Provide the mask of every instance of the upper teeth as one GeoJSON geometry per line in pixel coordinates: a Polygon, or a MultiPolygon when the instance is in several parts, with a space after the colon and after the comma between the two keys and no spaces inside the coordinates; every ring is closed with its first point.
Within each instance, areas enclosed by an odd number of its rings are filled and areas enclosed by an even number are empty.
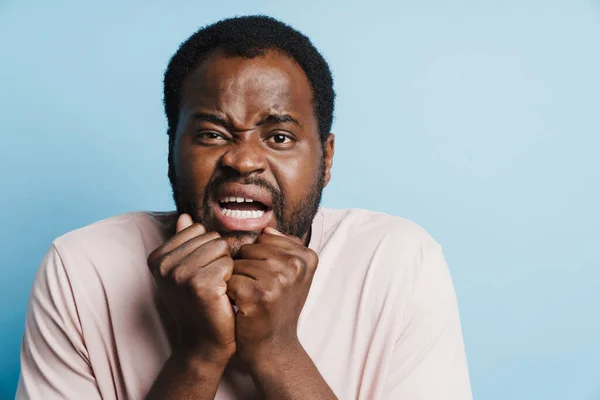
{"type": "Polygon", "coordinates": [[[245,202],[254,202],[254,200],[249,198],[237,197],[232,197],[225,197],[220,201],[221,203],[234,202],[242,203],[245,202]]]}

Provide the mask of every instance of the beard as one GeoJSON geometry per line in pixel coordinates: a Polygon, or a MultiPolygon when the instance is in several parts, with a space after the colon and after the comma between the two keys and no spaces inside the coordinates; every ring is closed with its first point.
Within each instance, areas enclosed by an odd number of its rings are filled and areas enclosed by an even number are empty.
{"type": "Polygon", "coordinates": [[[325,161],[323,157],[317,177],[308,194],[299,200],[295,205],[291,205],[284,194],[265,179],[258,177],[241,178],[229,175],[215,175],[205,188],[201,203],[198,201],[199,195],[192,191],[189,185],[180,184],[177,179],[171,181],[174,199],[178,214],[188,213],[195,222],[202,223],[208,232],[216,231],[229,243],[232,256],[236,255],[242,245],[253,243],[262,232],[232,231],[219,231],[214,225],[214,212],[210,205],[221,186],[228,183],[236,183],[259,186],[269,192],[271,196],[271,202],[277,230],[285,234],[297,237],[302,239],[309,231],[320,204],[325,180],[325,161]]]}

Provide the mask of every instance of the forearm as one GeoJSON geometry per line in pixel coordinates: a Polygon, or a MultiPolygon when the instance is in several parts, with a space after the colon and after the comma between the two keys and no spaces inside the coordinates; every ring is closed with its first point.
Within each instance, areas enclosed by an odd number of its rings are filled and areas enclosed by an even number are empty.
{"type": "Polygon", "coordinates": [[[275,351],[268,351],[251,366],[251,374],[256,385],[267,400],[304,399],[311,400],[338,399],[319,372],[312,360],[301,345],[298,343],[291,347],[287,347],[279,354],[275,351]]]}
{"type": "Polygon", "coordinates": [[[145,400],[159,400],[168,399],[172,400],[187,399],[201,400],[208,399],[214,399],[218,386],[227,364],[226,360],[207,359],[199,356],[193,356],[183,351],[176,350],[165,364],[145,400]]]}

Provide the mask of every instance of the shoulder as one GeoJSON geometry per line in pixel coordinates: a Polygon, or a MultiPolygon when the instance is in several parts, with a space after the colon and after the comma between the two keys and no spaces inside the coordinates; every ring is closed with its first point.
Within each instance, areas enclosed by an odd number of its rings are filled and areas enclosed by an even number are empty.
{"type": "Polygon", "coordinates": [[[326,264],[340,269],[339,274],[354,274],[358,280],[369,280],[382,294],[390,291],[405,293],[401,297],[413,292],[417,280],[431,269],[431,260],[435,260],[435,274],[446,274],[446,266],[441,257],[443,253],[441,247],[424,228],[406,218],[360,209],[348,209],[344,210],[322,209],[323,233],[319,256],[326,264]]]}
{"type": "Polygon", "coordinates": [[[138,211],[111,217],[72,231],[65,234],[54,240],[53,244],[57,252],[62,256],[75,256],[79,255],[88,258],[92,258],[96,255],[107,255],[126,251],[147,252],[146,256],[157,246],[161,244],[167,236],[172,226],[175,214],[171,212],[154,212],[138,211]]]}
{"type": "Polygon", "coordinates": [[[112,217],[70,232],[58,238],[53,242],[53,246],[69,280],[73,286],[81,289],[84,295],[91,295],[90,289],[96,286],[98,294],[104,296],[103,291],[112,291],[114,287],[127,291],[141,285],[148,275],[147,260],[148,255],[169,237],[174,219],[175,213],[159,212],[133,212],[112,217]]]}
{"type": "Polygon", "coordinates": [[[55,293],[63,293],[70,292],[74,303],[80,311],[81,322],[84,328],[98,318],[103,321],[107,321],[118,316],[129,307],[144,309],[152,305],[153,293],[153,280],[147,265],[148,254],[165,241],[170,233],[175,213],[132,212],[103,220],[70,232],[56,239],[50,251],[51,256],[43,260],[40,269],[41,273],[38,284],[42,284],[49,274],[59,273],[63,278],[55,293]],[[109,307],[117,307],[110,312],[109,307]]]}
{"type": "MultiPolygon", "coordinates": [[[[409,305],[415,301],[417,294],[436,292],[429,287],[448,287],[448,273],[440,246],[425,229],[409,219],[361,209],[338,210],[322,208],[319,217],[322,222],[322,237],[319,248],[319,266],[315,280],[319,286],[315,291],[323,296],[334,293],[346,302],[355,299],[355,308],[368,310],[369,318],[359,324],[367,331],[379,328],[379,315],[389,315],[387,321],[391,324],[389,332],[394,341],[409,316],[409,305]]],[[[348,306],[339,303],[340,308],[348,306]]]]}
{"type": "Polygon", "coordinates": [[[357,241],[366,245],[375,246],[389,243],[394,245],[396,250],[412,251],[438,247],[440,246],[425,229],[416,223],[408,219],[379,212],[362,209],[334,209],[322,208],[323,222],[323,237],[343,235],[349,243],[357,241]]]}
{"type": "Polygon", "coordinates": [[[337,275],[351,276],[359,282],[366,280],[377,287],[376,292],[399,291],[411,293],[418,278],[425,271],[428,260],[432,254],[441,254],[441,247],[421,226],[405,218],[393,216],[384,213],[358,209],[337,210],[322,208],[320,216],[323,228],[318,252],[320,261],[329,268],[337,271],[337,275]]]}

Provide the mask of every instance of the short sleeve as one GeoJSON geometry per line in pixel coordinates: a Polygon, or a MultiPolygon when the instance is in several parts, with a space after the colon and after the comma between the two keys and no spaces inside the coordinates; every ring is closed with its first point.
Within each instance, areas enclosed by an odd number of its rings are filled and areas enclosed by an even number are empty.
{"type": "Polygon", "coordinates": [[[21,372],[16,399],[50,400],[55,399],[102,399],[89,362],[70,281],[57,250],[53,245],[45,256],[36,275],[28,306],[25,330],[22,342],[21,355],[21,372]]]}
{"type": "Polygon", "coordinates": [[[415,277],[414,290],[407,306],[404,323],[395,344],[390,368],[387,376],[384,391],[384,399],[437,400],[468,400],[472,398],[465,352],[456,298],[449,272],[440,245],[434,244],[421,251],[419,264],[415,277]]]}

